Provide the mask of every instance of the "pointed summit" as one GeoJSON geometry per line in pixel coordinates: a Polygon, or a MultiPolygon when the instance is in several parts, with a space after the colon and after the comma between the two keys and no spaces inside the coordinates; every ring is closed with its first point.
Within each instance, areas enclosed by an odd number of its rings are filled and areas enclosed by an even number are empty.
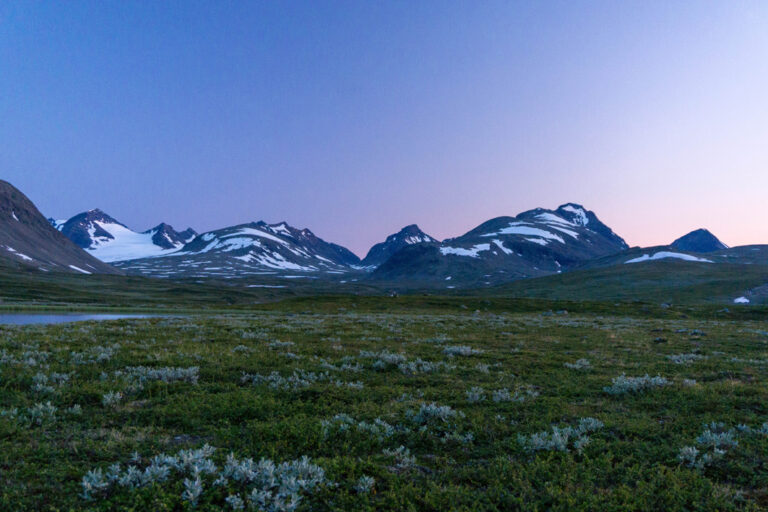
{"type": "Polygon", "coordinates": [[[376,267],[382,264],[395,253],[404,247],[411,245],[422,243],[436,243],[436,240],[422,231],[415,223],[405,227],[398,232],[387,237],[384,242],[374,245],[370,250],[362,262],[363,266],[370,267],[376,267]]]}
{"type": "Polygon", "coordinates": [[[193,230],[189,229],[181,233],[174,230],[172,226],[162,223],[147,231],[140,233],[133,231],[125,225],[99,209],[93,209],[76,215],[67,221],[56,226],[61,232],[76,244],[104,262],[114,262],[132,259],[160,256],[179,250],[187,243],[193,239],[196,234],[193,230]]]}
{"type": "Polygon", "coordinates": [[[702,228],[691,232],[674,241],[671,246],[679,250],[690,252],[705,253],[726,249],[729,247],[724,244],[708,230],[702,228]]]}
{"type": "Polygon", "coordinates": [[[143,233],[151,235],[151,240],[153,244],[163,249],[179,249],[185,244],[191,241],[197,234],[191,227],[182,232],[178,232],[170,225],[164,222],[143,233]]]}
{"type": "Polygon", "coordinates": [[[460,237],[445,240],[440,243],[404,246],[373,271],[371,278],[386,281],[406,280],[410,282],[439,283],[450,281],[449,287],[489,285],[521,278],[564,272],[589,260],[615,254],[627,249],[626,242],[598,219],[593,212],[576,203],[567,203],[554,210],[537,208],[523,212],[514,217],[506,216],[490,219],[460,237]]]}

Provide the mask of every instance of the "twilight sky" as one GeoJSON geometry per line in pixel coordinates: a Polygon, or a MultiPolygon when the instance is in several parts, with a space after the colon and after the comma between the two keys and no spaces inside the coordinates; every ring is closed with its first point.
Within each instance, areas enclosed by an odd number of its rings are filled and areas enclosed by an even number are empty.
{"type": "Polygon", "coordinates": [[[23,190],[46,215],[62,218],[98,206],[134,229],[146,229],[162,221],[202,231],[254,220],[287,221],[363,255],[371,245],[412,222],[437,238],[457,236],[490,218],[572,201],[584,204],[632,245],[662,245],[693,229],[706,226],[730,246],[768,241],[768,2],[572,1],[271,1],[170,1],[134,2],[132,1],[0,2],[0,176],[23,190]]]}

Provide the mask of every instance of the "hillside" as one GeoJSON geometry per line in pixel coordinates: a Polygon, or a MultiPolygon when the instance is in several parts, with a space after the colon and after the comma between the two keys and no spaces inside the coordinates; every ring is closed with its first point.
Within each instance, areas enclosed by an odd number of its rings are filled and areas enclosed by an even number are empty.
{"type": "Polygon", "coordinates": [[[46,271],[76,272],[84,274],[99,273],[114,274],[120,271],[102,262],[85,252],[52,226],[50,222],[42,215],[30,199],[8,182],[0,180],[0,258],[18,264],[31,266],[46,271]]]}

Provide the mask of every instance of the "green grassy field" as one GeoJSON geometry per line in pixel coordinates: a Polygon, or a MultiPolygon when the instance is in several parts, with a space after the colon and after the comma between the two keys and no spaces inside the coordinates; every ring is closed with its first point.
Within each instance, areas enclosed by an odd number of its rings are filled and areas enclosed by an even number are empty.
{"type": "Polygon", "coordinates": [[[735,298],[748,294],[752,304],[768,304],[768,266],[760,264],[750,265],[740,265],[723,263],[713,264],[692,263],[683,261],[668,260],[638,264],[626,264],[572,271],[556,275],[516,281],[484,290],[482,294],[491,295],[580,301],[585,300],[634,302],[638,301],[658,303],[666,302],[681,304],[721,304],[731,306],[735,298]]]}
{"type": "Polygon", "coordinates": [[[248,311],[146,320],[0,328],[0,482],[0,510],[239,510],[458,510],[759,510],[768,506],[768,405],[768,324],[764,310],[752,307],[720,314],[712,307],[664,308],[646,305],[471,298],[379,297],[298,298],[248,311]]]}

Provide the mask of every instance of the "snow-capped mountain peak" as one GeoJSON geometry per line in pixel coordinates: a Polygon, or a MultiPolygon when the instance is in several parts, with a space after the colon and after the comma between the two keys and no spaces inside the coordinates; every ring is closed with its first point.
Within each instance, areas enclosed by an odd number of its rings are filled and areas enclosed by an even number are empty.
{"type": "Polygon", "coordinates": [[[589,223],[589,216],[587,211],[583,206],[573,203],[569,203],[560,206],[556,211],[561,217],[566,219],[570,222],[574,224],[586,227],[589,223]]]}
{"type": "Polygon", "coordinates": [[[523,212],[514,217],[498,217],[487,221],[462,236],[446,240],[439,244],[421,244],[403,247],[377,268],[373,277],[385,280],[442,280],[449,276],[455,278],[462,273],[462,280],[483,284],[561,272],[590,259],[620,252],[628,247],[625,241],[599,220],[594,213],[575,203],[569,203],[552,210],[538,208],[523,212]]]}
{"type": "Polygon", "coordinates": [[[143,233],[151,235],[151,239],[153,244],[164,249],[179,249],[194,239],[197,234],[191,227],[182,232],[178,232],[171,226],[165,223],[162,223],[157,226],[143,233]]]}
{"type": "Polygon", "coordinates": [[[180,233],[167,224],[163,223],[145,232],[136,232],[99,209],[93,209],[76,215],[63,223],[59,221],[53,225],[76,244],[104,262],[113,262],[141,258],[160,256],[179,250],[189,241],[193,239],[196,233],[190,229],[180,233]]]}
{"type": "Polygon", "coordinates": [[[395,253],[404,247],[411,245],[423,243],[437,243],[437,240],[426,234],[416,224],[412,224],[403,228],[397,233],[388,236],[384,242],[374,245],[363,260],[362,265],[369,268],[374,268],[382,264],[395,253]]]}
{"type": "Polygon", "coordinates": [[[319,272],[340,273],[360,263],[359,258],[343,247],[323,241],[307,229],[297,229],[284,222],[273,224],[259,221],[207,232],[199,235],[167,258],[140,259],[122,264],[122,268],[155,275],[185,274],[199,276],[226,276],[291,272],[319,272]]]}

